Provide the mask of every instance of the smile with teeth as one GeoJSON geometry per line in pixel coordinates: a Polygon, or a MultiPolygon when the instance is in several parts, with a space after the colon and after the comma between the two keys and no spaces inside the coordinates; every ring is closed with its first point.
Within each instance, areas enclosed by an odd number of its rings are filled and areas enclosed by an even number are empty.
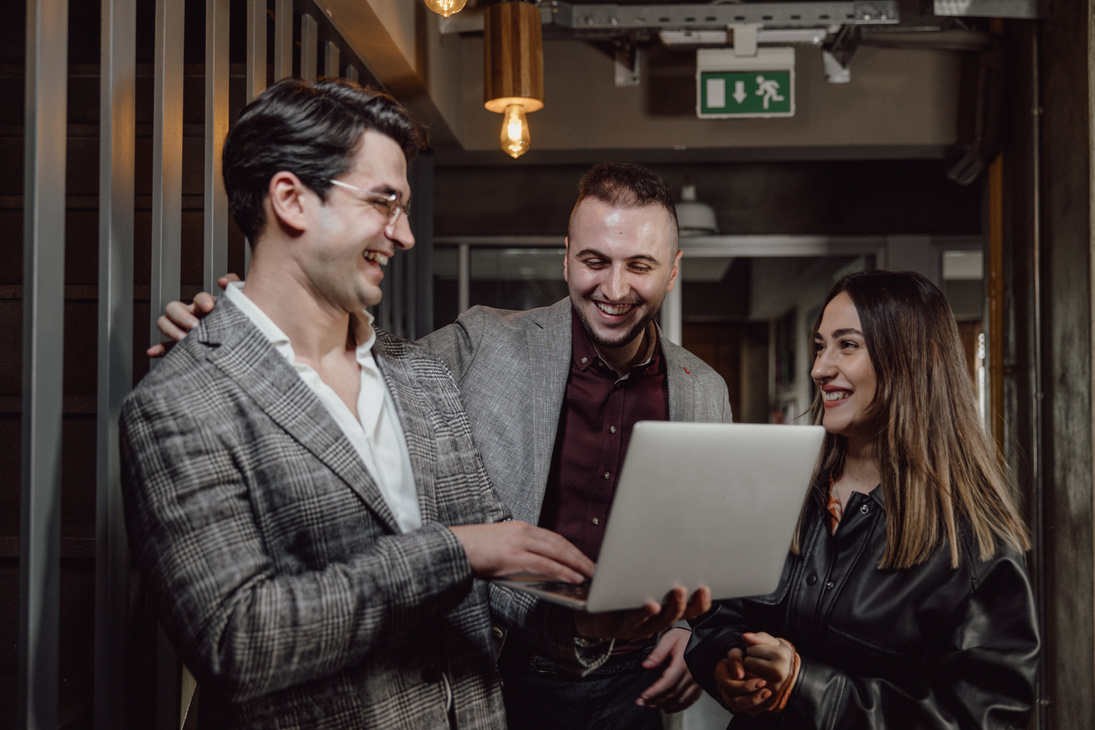
{"type": "Polygon", "coordinates": [[[373,251],[368,251],[363,255],[366,260],[370,260],[375,262],[381,266],[385,266],[388,263],[389,259],[388,255],[373,251]]]}
{"type": "Polygon", "coordinates": [[[595,301],[594,304],[599,310],[607,314],[617,316],[623,315],[629,312],[635,305],[633,304],[612,304],[604,302],[595,301]]]}
{"type": "Polygon", "coordinates": [[[832,391],[828,392],[823,392],[823,399],[828,402],[843,400],[851,395],[851,392],[847,391],[832,391]]]}

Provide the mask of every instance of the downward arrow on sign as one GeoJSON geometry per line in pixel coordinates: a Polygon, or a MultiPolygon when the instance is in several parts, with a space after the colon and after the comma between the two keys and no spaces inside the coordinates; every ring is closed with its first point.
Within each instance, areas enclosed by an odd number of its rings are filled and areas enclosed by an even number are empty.
{"type": "Polygon", "coordinates": [[[745,86],[744,81],[735,81],[735,90],[732,96],[736,100],[738,104],[741,104],[745,99],[747,95],[745,91],[745,86]]]}

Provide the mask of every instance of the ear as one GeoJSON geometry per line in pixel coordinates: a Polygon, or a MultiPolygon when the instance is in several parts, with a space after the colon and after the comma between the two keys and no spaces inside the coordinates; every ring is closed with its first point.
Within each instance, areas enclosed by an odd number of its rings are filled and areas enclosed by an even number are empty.
{"type": "Polygon", "coordinates": [[[279,171],[273,175],[268,186],[267,199],[271,220],[275,220],[290,229],[299,232],[307,228],[306,206],[307,202],[305,198],[311,191],[299,179],[295,174],[287,171],[279,171]]]}
{"type": "Polygon", "coordinates": [[[673,261],[671,273],[666,289],[666,294],[675,288],[675,284],[679,273],[679,264],[684,251],[679,247],[673,258],[673,261]]]}
{"type": "Polygon", "coordinates": [[[569,283],[568,274],[569,243],[569,237],[564,238],[564,281],[569,283]]]}

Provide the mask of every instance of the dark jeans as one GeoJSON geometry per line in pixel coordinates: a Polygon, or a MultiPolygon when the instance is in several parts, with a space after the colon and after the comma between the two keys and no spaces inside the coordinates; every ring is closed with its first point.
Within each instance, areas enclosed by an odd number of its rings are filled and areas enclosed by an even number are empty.
{"type": "Polygon", "coordinates": [[[635,702],[642,692],[660,677],[661,669],[644,670],[641,665],[644,652],[610,658],[606,664],[585,677],[578,677],[544,660],[507,647],[502,656],[501,666],[508,727],[512,730],[584,730],[662,730],[662,715],[659,710],[636,706],[635,702]]]}

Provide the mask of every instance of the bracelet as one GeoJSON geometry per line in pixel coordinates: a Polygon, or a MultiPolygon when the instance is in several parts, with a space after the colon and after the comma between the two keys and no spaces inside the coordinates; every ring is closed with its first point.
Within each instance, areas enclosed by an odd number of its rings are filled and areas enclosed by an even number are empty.
{"type": "Polygon", "coordinates": [[[780,639],[792,650],[792,665],[790,677],[781,689],[779,694],[774,698],[769,707],[769,711],[775,713],[779,713],[784,710],[788,702],[793,687],[796,681],[800,666],[800,658],[798,652],[790,642],[784,639],[780,639]]]}

